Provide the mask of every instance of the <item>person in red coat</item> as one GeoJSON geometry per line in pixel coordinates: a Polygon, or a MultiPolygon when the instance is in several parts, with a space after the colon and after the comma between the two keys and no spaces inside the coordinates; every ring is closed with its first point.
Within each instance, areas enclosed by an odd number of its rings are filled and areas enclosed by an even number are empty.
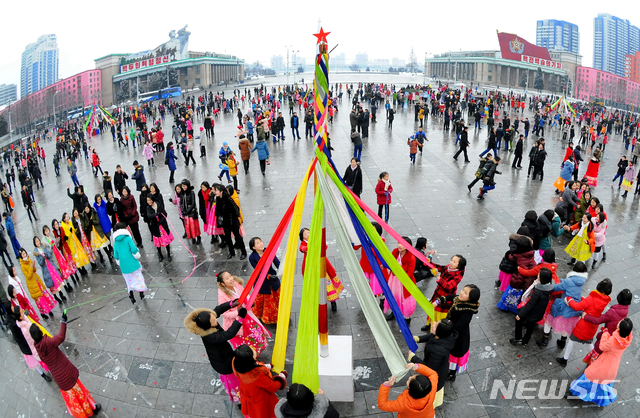
{"type": "Polygon", "coordinates": [[[79,380],[79,371],[69,360],[59,348],[66,338],[67,318],[66,314],[63,314],[61,324],[60,332],[54,337],[45,336],[36,324],[31,325],[29,332],[34,341],[35,347],[41,360],[47,365],[54,380],[59,387],[67,408],[70,415],[76,418],[87,418],[97,415],[101,409],[101,405],[96,403],[89,392],[79,380]]]}
{"type": "Polygon", "coordinates": [[[629,306],[632,302],[633,296],[629,289],[623,289],[617,296],[617,300],[618,304],[611,306],[607,312],[599,317],[583,313],[582,317],[586,322],[598,325],[605,324],[605,325],[596,336],[596,340],[594,348],[584,357],[583,362],[590,366],[599,356],[603,352],[600,347],[601,339],[605,330],[612,334],[616,329],[620,320],[621,320],[628,316],[629,306]]]}
{"type": "Polygon", "coordinates": [[[240,384],[241,412],[245,417],[256,418],[275,418],[275,407],[279,400],[274,393],[285,388],[287,384],[287,374],[285,370],[279,374],[274,376],[269,368],[261,362],[256,361],[253,349],[247,345],[241,345],[235,351],[235,356],[232,363],[234,373],[239,380],[240,384]]]}
{"type": "MultiPolygon", "coordinates": [[[[433,264],[440,274],[436,281],[437,285],[432,296],[430,301],[434,306],[435,317],[432,319],[435,323],[446,317],[452,304],[450,301],[442,304],[434,304],[439,298],[457,294],[457,286],[461,281],[464,275],[466,266],[466,260],[462,255],[456,254],[451,259],[448,265],[433,264]]],[[[422,326],[421,330],[426,332],[430,329],[429,318],[426,326],[422,326]]]]}
{"type": "Polygon", "coordinates": [[[95,150],[95,148],[92,152],[92,167],[94,171],[94,177],[98,177],[96,176],[99,170],[102,176],[103,172],[101,168],[100,163],[101,162],[95,150]]]}
{"type": "MultiPolygon", "coordinates": [[[[599,282],[595,290],[590,293],[588,297],[584,298],[579,302],[574,301],[569,297],[565,297],[565,303],[570,307],[576,311],[583,311],[583,314],[587,314],[597,318],[601,315],[603,311],[611,300],[610,296],[612,289],[612,284],[611,280],[607,278],[599,282]]],[[[594,349],[593,339],[598,329],[598,325],[587,321],[582,317],[574,328],[565,349],[564,356],[555,359],[562,367],[566,366],[575,341],[576,342],[590,345],[589,351],[594,349]]]]}
{"type": "MultiPolygon", "coordinates": [[[[400,310],[409,327],[411,320],[410,316],[414,313],[416,306],[416,301],[413,297],[394,274],[390,273],[388,280],[389,287],[400,310]]],[[[415,273],[415,258],[402,244],[398,243],[397,248],[392,251],[392,255],[398,262],[415,285],[414,271],[415,273]]],[[[394,318],[393,312],[390,311],[389,301],[385,301],[384,308],[385,316],[388,321],[394,318]]],[[[409,245],[413,245],[411,239],[407,237],[402,237],[409,245]]]]}
{"type": "Polygon", "coordinates": [[[384,219],[385,223],[388,222],[389,216],[389,206],[391,203],[391,193],[393,192],[393,188],[389,180],[389,172],[382,172],[379,176],[378,182],[375,188],[375,192],[377,196],[378,212],[378,217],[382,217],[383,207],[385,210],[385,217],[384,219]]]}

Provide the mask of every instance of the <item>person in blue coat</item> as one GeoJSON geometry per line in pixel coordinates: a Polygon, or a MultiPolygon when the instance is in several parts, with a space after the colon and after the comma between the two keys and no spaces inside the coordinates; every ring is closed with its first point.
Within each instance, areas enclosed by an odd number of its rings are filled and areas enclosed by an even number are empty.
{"type": "Polygon", "coordinates": [[[560,188],[557,186],[561,186],[561,183],[567,184],[565,183],[572,180],[575,165],[574,162],[574,158],[571,154],[563,164],[559,176],[559,177],[556,181],[556,194],[560,193],[560,188]]]}
{"type": "Polygon", "coordinates": [[[260,164],[261,171],[263,175],[265,175],[266,165],[267,160],[270,155],[269,150],[267,144],[265,140],[259,138],[251,152],[258,150],[258,156],[260,164]]]}
{"type": "Polygon", "coordinates": [[[167,146],[165,160],[165,164],[169,166],[170,174],[169,182],[174,184],[174,175],[177,168],[175,161],[179,158],[175,154],[174,148],[173,146],[173,142],[169,142],[167,146]]]}
{"type": "Polygon", "coordinates": [[[142,190],[142,186],[146,184],[146,180],[144,174],[144,168],[143,166],[139,164],[137,160],[134,160],[133,164],[135,169],[135,171],[132,177],[136,182],[136,188],[137,192],[142,190]]]}
{"type": "Polygon", "coordinates": [[[100,194],[96,194],[94,198],[94,202],[93,206],[97,213],[101,228],[106,237],[110,238],[112,226],[112,223],[107,212],[107,205],[100,194]]]}
{"type": "Polygon", "coordinates": [[[2,216],[5,220],[7,233],[10,238],[13,249],[16,256],[16,259],[20,259],[19,254],[19,250],[21,246],[16,237],[14,225],[12,220],[9,216],[7,212],[4,212],[2,216]]]}
{"type": "Polygon", "coordinates": [[[587,268],[583,262],[576,262],[572,271],[568,273],[566,278],[554,286],[553,292],[563,292],[561,296],[555,300],[547,317],[544,326],[544,334],[543,339],[535,342],[540,346],[546,346],[552,327],[556,334],[561,334],[561,339],[557,340],[557,346],[561,349],[565,347],[567,336],[572,334],[573,329],[580,319],[581,312],[573,309],[565,303],[565,298],[569,297],[574,300],[581,300],[582,289],[588,277],[587,268]]]}

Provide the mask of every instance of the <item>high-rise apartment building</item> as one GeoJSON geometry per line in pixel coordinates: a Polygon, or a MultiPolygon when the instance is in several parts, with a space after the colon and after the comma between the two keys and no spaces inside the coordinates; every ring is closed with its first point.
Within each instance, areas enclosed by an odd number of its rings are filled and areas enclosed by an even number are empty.
{"type": "Polygon", "coordinates": [[[2,84],[0,87],[0,106],[8,104],[17,100],[17,86],[14,84],[2,84]]]}
{"type": "Polygon", "coordinates": [[[546,20],[538,20],[536,30],[536,45],[546,48],[549,50],[566,51],[579,54],[579,31],[577,25],[569,22],[552,19],[546,20]]]}
{"type": "Polygon", "coordinates": [[[21,66],[21,72],[20,95],[24,97],[54,83],[58,80],[59,62],[59,53],[55,34],[41,35],[36,42],[27,45],[22,55],[21,66]]]}
{"type": "Polygon", "coordinates": [[[627,54],[625,58],[625,77],[628,78],[637,83],[640,83],[640,51],[633,54],[627,54]]]}
{"type": "Polygon", "coordinates": [[[640,29],[629,22],[629,20],[623,19],[607,14],[599,14],[594,20],[594,49],[593,68],[625,77],[625,58],[627,54],[633,54],[640,50],[640,29]]]}

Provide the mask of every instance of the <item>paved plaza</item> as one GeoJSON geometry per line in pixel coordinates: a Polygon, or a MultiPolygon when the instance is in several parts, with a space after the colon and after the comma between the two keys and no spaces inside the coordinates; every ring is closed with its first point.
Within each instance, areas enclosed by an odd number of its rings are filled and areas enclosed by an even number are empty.
{"type": "MultiPolygon", "coordinates": [[[[527,153],[534,139],[525,142],[524,170],[511,169],[512,153],[502,151],[496,188],[479,201],[477,187],[469,193],[465,186],[472,180],[478,164],[478,154],[486,148],[487,128],[475,131],[471,120],[469,134],[471,164],[451,159],[456,149],[454,132],[442,131],[442,121],[429,118],[424,129],[429,139],[415,165],[410,163],[407,138],[418,129],[412,108],[398,108],[392,131],[387,127],[384,111],[378,113],[378,123],[371,124],[362,154],[363,186],[362,200],[373,208],[377,207],[374,188],[380,171],[388,171],[394,189],[389,224],[399,233],[413,239],[427,237],[437,263],[446,265],[453,254],[461,254],[469,260],[462,284],[473,283],[481,288],[480,310],[471,323],[471,345],[468,371],[445,385],[445,402],[436,412],[437,417],[628,417],[640,416],[640,354],[637,339],[624,354],[618,375],[618,401],[603,409],[572,400],[539,398],[537,382],[525,385],[534,399],[524,399],[517,385],[511,400],[501,392],[492,400],[491,393],[497,379],[509,387],[509,380],[540,379],[572,381],[583,373],[585,347],[577,344],[565,369],[556,364],[555,336],[547,348],[512,346],[515,316],[495,308],[501,294],[494,286],[500,261],[508,246],[508,235],[516,231],[530,208],[539,213],[556,205],[553,183],[559,173],[566,146],[558,130],[548,134],[544,182],[527,180],[527,153]]],[[[247,279],[253,270],[248,260],[226,259],[227,251],[211,245],[205,235],[201,246],[173,242],[173,263],[160,263],[146,224],[140,224],[145,246],[141,260],[147,284],[151,287],[145,300],[133,306],[124,291],[126,285],[117,267],[103,264],[82,279],[66,306],[90,302],[68,311],[69,323],[66,342],[60,347],[80,370],[80,379],[102,406],[104,417],[239,417],[207,359],[201,339],[184,328],[183,319],[193,308],[217,306],[216,272],[225,270],[247,279]],[[193,252],[197,266],[190,279],[180,283],[194,268],[193,252]]],[[[252,155],[249,175],[237,175],[247,238],[259,236],[267,243],[295,194],[315,151],[313,140],[293,140],[286,115],[286,140],[269,146],[272,158],[264,178],[260,173],[257,155],[252,155]]],[[[639,325],[640,296],[638,285],[640,266],[639,199],[631,194],[625,200],[611,182],[624,146],[616,135],[606,148],[595,193],[608,213],[607,260],[590,273],[583,294],[606,276],[614,282],[613,297],[625,287],[635,294],[628,316],[639,325]]],[[[334,404],[343,417],[392,417],[377,409],[377,390],[390,373],[362,313],[330,231],[328,227],[328,256],[345,285],[336,312],[329,312],[329,334],[353,336],[355,402],[334,404]]],[[[47,383],[27,367],[13,338],[0,332],[0,417],[65,417],[67,412],[56,383],[47,383]]],[[[65,189],[71,181],[63,166],[57,179],[52,166],[53,142],[44,143],[48,158],[43,173],[44,189],[34,190],[39,221],[31,225],[14,192],[17,207],[13,215],[18,239],[28,251],[32,251],[32,236],[73,207],[65,189]]],[[[166,202],[174,195],[162,157],[156,159],[157,168],[148,168],[139,148],[119,148],[109,134],[87,141],[97,149],[103,168],[112,173],[118,163],[131,176],[135,158],[144,164],[147,183],[157,182],[166,202]]],[[[196,187],[204,180],[214,183],[219,172],[217,154],[224,140],[239,154],[234,137],[238,120],[234,113],[216,118],[215,138],[208,143],[206,158],[198,159],[195,166],[184,167],[181,154],[175,179],[189,178],[196,187]]],[[[352,155],[348,116],[351,106],[346,93],[330,128],[334,160],[342,175],[352,155]]],[[[302,287],[299,253],[287,354],[287,369],[291,372],[302,287]]],[[[91,174],[90,160],[78,160],[78,176],[92,204],[94,195],[102,190],[102,180],[91,174]]],[[[554,240],[561,279],[568,273],[567,235],[554,240]]],[[[427,316],[418,308],[410,327],[417,336],[427,316]]],[[[58,333],[61,309],[55,308],[55,319],[42,322],[52,334],[58,333]]],[[[167,204],[169,218],[181,236],[183,231],[175,206],[167,204]]],[[[436,287],[434,278],[418,284],[428,298],[436,287]]],[[[396,322],[389,323],[403,351],[407,349],[396,322]]],[[[310,223],[312,199],[307,199],[303,225],[310,223]]],[[[270,363],[273,339],[261,359],[270,363]]],[[[405,378],[392,391],[393,398],[405,388],[405,378]]],[[[167,119],[163,130],[171,133],[171,120],[167,119]]],[[[395,249],[396,242],[387,236],[387,246],[395,249]]],[[[531,342],[539,338],[543,330],[537,328],[531,342]]],[[[523,115],[533,121],[533,115],[527,111],[523,115]]],[[[580,168],[581,176],[586,169],[586,161],[580,168]]],[[[276,326],[266,326],[274,335],[276,326]]],[[[277,255],[283,258],[284,244],[277,255]]],[[[135,190],[135,180],[127,183],[135,190]]]]}

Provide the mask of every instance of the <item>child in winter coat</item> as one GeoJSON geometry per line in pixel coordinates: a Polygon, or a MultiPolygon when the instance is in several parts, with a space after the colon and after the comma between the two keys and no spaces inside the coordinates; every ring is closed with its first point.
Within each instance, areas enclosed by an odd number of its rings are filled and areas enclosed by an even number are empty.
{"type": "Polygon", "coordinates": [[[582,262],[576,262],[572,271],[568,273],[566,278],[554,286],[553,292],[563,292],[553,303],[544,325],[544,334],[542,339],[535,342],[540,346],[547,346],[552,327],[556,334],[561,334],[561,339],[557,340],[557,346],[561,349],[565,347],[567,336],[571,334],[579,319],[580,313],[572,309],[564,303],[564,298],[568,296],[574,298],[578,298],[581,296],[582,288],[586,281],[588,275],[586,265],[582,262]]]}
{"type": "Polygon", "coordinates": [[[479,288],[473,284],[469,284],[464,287],[458,296],[454,295],[449,295],[438,299],[438,305],[451,302],[453,303],[447,314],[447,319],[454,323],[454,329],[458,334],[455,344],[451,351],[449,363],[449,372],[448,379],[453,382],[456,378],[456,374],[465,372],[468,365],[470,341],[470,333],[469,324],[475,314],[477,314],[480,305],[479,301],[481,293],[479,288]]]}
{"type": "Polygon", "coordinates": [[[594,232],[595,250],[592,255],[593,261],[591,265],[591,269],[595,268],[599,259],[606,241],[606,236],[607,222],[604,213],[600,212],[595,216],[591,218],[594,227],[593,230],[594,232]]]}
{"type": "Polygon", "coordinates": [[[274,410],[279,398],[274,394],[279,390],[283,390],[287,384],[287,372],[283,370],[282,372],[274,376],[271,371],[264,363],[256,361],[256,354],[250,346],[246,345],[241,345],[235,351],[234,358],[232,362],[233,371],[239,382],[241,405],[242,414],[246,417],[257,418],[275,418],[274,410]]]}
{"type": "Polygon", "coordinates": [[[435,413],[433,404],[437,390],[438,380],[438,374],[433,370],[422,364],[407,363],[406,368],[415,371],[420,374],[409,377],[407,381],[407,389],[402,392],[395,401],[388,400],[390,389],[395,383],[396,377],[392,376],[389,380],[383,383],[380,387],[378,395],[378,408],[383,411],[394,412],[398,413],[398,418],[411,418],[434,417],[435,413]]]}
{"type": "Polygon", "coordinates": [[[530,339],[537,322],[543,318],[553,289],[552,274],[550,270],[544,267],[539,269],[538,278],[534,282],[534,288],[529,299],[524,306],[520,308],[516,317],[515,338],[510,339],[510,344],[515,345],[520,344],[524,347],[526,347],[530,339]],[[522,334],[522,327],[526,327],[526,332],[524,336],[522,334]]]}
{"type": "Polygon", "coordinates": [[[234,351],[228,341],[236,335],[240,329],[248,311],[244,308],[239,308],[237,318],[228,329],[224,330],[218,320],[225,312],[234,307],[232,302],[227,302],[218,306],[212,310],[204,308],[195,309],[185,318],[184,325],[188,331],[201,337],[204,346],[212,368],[219,374],[222,383],[232,403],[240,404],[240,396],[239,381],[233,372],[232,361],[234,357],[234,351]]]}
{"type": "Polygon", "coordinates": [[[235,158],[235,154],[232,150],[228,155],[226,162],[226,164],[228,168],[228,173],[231,177],[233,181],[233,185],[236,192],[240,192],[241,191],[237,188],[238,186],[238,182],[237,177],[238,171],[237,166],[237,162],[235,158]]]}
{"type": "Polygon", "coordinates": [[[454,329],[453,323],[446,318],[440,321],[432,323],[431,333],[420,336],[413,336],[414,340],[419,343],[425,343],[424,354],[424,359],[421,359],[411,352],[409,352],[408,360],[416,363],[423,364],[438,373],[438,380],[437,391],[434,402],[434,409],[443,404],[444,388],[449,369],[449,359],[450,353],[455,344],[458,334],[454,329]]]}
{"type": "Polygon", "coordinates": [[[152,143],[149,141],[147,141],[144,146],[143,151],[142,153],[146,160],[147,160],[149,168],[150,167],[156,167],[153,156],[153,152],[154,152],[152,143]]]}
{"type": "Polygon", "coordinates": [[[411,146],[410,147],[410,162],[411,160],[413,164],[415,164],[419,143],[415,138],[416,137],[410,137],[407,142],[407,145],[411,146]]]}
{"type": "Polygon", "coordinates": [[[393,192],[393,188],[389,180],[389,172],[382,172],[379,176],[378,182],[375,188],[375,192],[377,196],[378,212],[378,217],[382,217],[383,207],[385,210],[385,217],[384,219],[385,223],[388,222],[389,216],[389,206],[391,203],[391,193],[393,192]]]}
{"type": "MultiPolygon", "coordinates": [[[[612,290],[612,282],[608,279],[604,279],[596,285],[596,290],[592,291],[588,297],[584,298],[579,302],[574,301],[571,297],[565,297],[564,302],[572,309],[576,311],[581,311],[594,317],[599,317],[610,301],[610,294],[612,290]]],[[[588,322],[581,318],[575,326],[565,349],[564,356],[555,359],[561,366],[565,367],[571,353],[574,343],[577,342],[590,345],[589,351],[594,349],[593,339],[598,329],[598,325],[588,322]]]]}
{"type": "Polygon", "coordinates": [[[594,349],[585,356],[583,360],[587,365],[592,364],[602,353],[600,346],[602,336],[605,331],[608,331],[611,335],[615,330],[618,323],[628,315],[629,307],[633,298],[632,292],[628,289],[623,289],[617,296],[617,300],[618,304],[611,306],[606,313],[598,317],[583,313],[582,318],[587,322],[598,325],[605,324],[605,325],[597,335],[594,349]]]}
{"type": "MultiPolygon", "coordinates": [[[[552,285],[560,284],[560,280],[557,276],[557,269],[558,265],[555,261],[555,252],[552,248],[548,248],[543,254],[541,262],[535,267],[529,270],[518,268],[519,273],[526,277],[537,276],[542,268],[546,268],[550,270],[552,275],[552,285]]],[[[548,304],[543,317],[538,323],[539,325],[543,326],[555,300],[562,295],[562,291],[555,291],[551,293],[548,304]]]]}
{"type": "MultiPolygon", "coordinates": [[[[430,300],[432,304],[439,300],[442,297],[446,297],[450,295],[456,295],[457,291],[457,286],[461,281],[464,276],[467,260],[461,255],[457,254],[452,257],[448,265],[442,265],[434,264],[440,275],[436,281],[437,285],[430,300]]],[[[440,303],[434,307],[434,315],[433,322],[437,322],[446,317],[453,303],[448,302],[446,303],[440,303]]],[[[422,331],[429,331],[429,325],[422,327],[422,331]]]]}
{"type": "Polygon", "coordinates": [[[623,352],[629,347],[632,341],[632,334],[633,324],[630,318],[625,318],[619,322],[615,331],[611,334],[605,329],[600,346],[603,352],[601,356],[596,359],[594,363],[590,365],[580,377],[572,383],[569,390],[570,394],[578,397],[586,402],[591,402],[595,403],[599,406],[606,406],[613,402],[617,399],[617,393],[613,388],[618,371],[623,352]]]}

